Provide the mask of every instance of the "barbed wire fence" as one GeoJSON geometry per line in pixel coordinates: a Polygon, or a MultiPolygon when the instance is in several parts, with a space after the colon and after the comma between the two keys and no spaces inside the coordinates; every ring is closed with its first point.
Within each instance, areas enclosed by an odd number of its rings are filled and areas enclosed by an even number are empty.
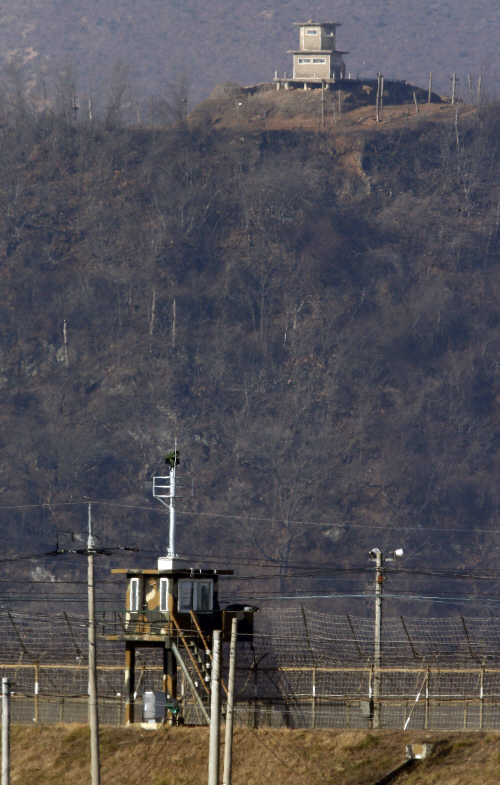
{"type": "MultiPolygon", "coordinates": [[[[418,729],[500,729],[500,623],[495,619],[455,617],[442,619],[398,617],[384,619],[381,663],[373,662],[373,623],[369,618],[323,614],[301,608],[260,611],[256,616],[253,639],[238,642],[236,682],[236,725],[252,727],[327,728],[367,728],[372,725],[367,707],[372,699],[374,672],[380,680],[380,727],[418,729]]],[[[48,615],[1,610],[0,615],[0,673],[12,680],[12,721],[22,723],[87,722],[88,681],[87,624],[85,617],[65,614],[48,615]]],[[[100,639],[98,643],[98,685],[101,723],[116,725],[124,723],[124,645],[100,639]]],[[[161,648],[139,648],[136,655],[136,716],[140,721],[144,691],[162,691],[163,668],[161,648]]],[[[202,721],[187,684],[180,678],[180,693],[186,724],[197,724],[202,721]]],[[[224,644],[224,660],[227,666],[228,644],[224,644]]]]}

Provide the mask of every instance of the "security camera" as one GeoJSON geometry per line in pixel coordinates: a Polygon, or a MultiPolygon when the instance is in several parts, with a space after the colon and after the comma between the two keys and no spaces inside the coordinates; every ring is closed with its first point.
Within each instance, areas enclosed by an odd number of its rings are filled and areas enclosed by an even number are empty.
{"type": "Polygon", "coordinates": [[[376,559],[378,554],[380,554],[380,550],[377,548],[373,548],[369,553],[370,558],[372,559],[376,559]]]}

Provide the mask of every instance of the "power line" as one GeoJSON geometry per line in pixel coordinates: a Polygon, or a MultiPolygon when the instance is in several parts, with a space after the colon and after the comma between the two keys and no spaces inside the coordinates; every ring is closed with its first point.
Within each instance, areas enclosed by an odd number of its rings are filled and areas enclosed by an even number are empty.
{"type": "MultiPolygon", "coordinates": [[[[183,510],[182,515],[241,520],[251,522],[278,523],[297,526],[315,526],[325,528],[356,528],[372,530],[399,531],[417,531],[424,534],[461,533],[472,534],[476,533],[493,534],[500,534],[500,530],[489,530],[473,528],[462,529],[456,528],[448,528],[430,529],[419,526],[402,526],[398,524],[392,525],[388,524],[382,525],[354,523],[347,521],[340,523],[312,521],[303,521],[243,515],[236,515],[228,513],[218,513],[198,512],[183,510]]],[[[33,508],[49,508],[59,506],[86,506],[90,502],[61,502],[20,505],[0,506],[0,510],[26,509],[33,508]]],[[[164,510],[140,505],[129,505],[115,502],[91,501],[93,505],[146,511],[165,515],[169,514],[164,510]]]]}

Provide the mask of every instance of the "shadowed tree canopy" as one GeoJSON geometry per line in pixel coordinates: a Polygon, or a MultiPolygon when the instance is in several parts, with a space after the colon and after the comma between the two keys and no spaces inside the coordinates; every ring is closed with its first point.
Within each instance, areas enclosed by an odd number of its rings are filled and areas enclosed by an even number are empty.
{"type": "MultiPolygon", "coordinates": [[[[1,436],[0,494],[3,506],[48,505],[0,512],[4,549],[15,554],[53,546],[56,529],[74,529],[84,512],[57,504],[88,499],[145,507],[151,504],[151,476],[165,471],[164,456],[177,439],[182,458],[178,474],[195,478],[196,495],[180,509],[179,550],[200,557],[249,555],[275,567],[275,591],[293,591],[295,565],[304,560],[322,565],[364,563],[367,547],[403,546],[428,565],[441,564],[444,546],[451,567],[466,563],[492,566],[492,540],[474,530],[496,529],[499,510],[500,385],[499,106],[491,105],[455,123],[424,120],[408,129],[367,131],[355,141],[363,167],[346,166],[332,137],[298,129],[246,135],[180,120],[153,130],[121,125],[119,109],[75,124],[68,92],[44,109],[33,108],[12,90],[3,96],[0,148],[1,436]]],[[[155,551],[165,548],[166,526],[154,512],[101,508],[100,536],[155,551]]],[[[311,590],[325,587],[325,576],[314,574],[307,584],[311,590]]]]}

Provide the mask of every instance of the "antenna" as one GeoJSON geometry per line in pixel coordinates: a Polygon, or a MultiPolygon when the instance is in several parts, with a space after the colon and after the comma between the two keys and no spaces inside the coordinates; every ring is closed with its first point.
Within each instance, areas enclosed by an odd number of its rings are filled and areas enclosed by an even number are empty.
{"type": "Polygon", "coordinates": [[[187,498],[193,496],[193,485],[191,488],[191,493],[179,495],[177,490],[185,488],[177,483],[177,467],[180,463],[180,454],[177,448],[177,439],[175,439],[174,445],[174,450],[165,455],[165,463],[169,468],[169,472],[168,476],[159,476],[153,477],[153,497],[169,509],[170,516],[169,527],[169,542],[168,546],[167,557],[159,559],[159,569],[161,568],[174,569],[174,561],[180,559],[175,550],[175,537],[176,513],[175,502],[177,498],[187,498]]]}
{"type": "Polygon", "coordinates": [[[88,504],[88,537],[87,546],[88,550],[94,549],[95,545],[95,540],[92,531],[92,516],[91,501],[88,504]]]}

